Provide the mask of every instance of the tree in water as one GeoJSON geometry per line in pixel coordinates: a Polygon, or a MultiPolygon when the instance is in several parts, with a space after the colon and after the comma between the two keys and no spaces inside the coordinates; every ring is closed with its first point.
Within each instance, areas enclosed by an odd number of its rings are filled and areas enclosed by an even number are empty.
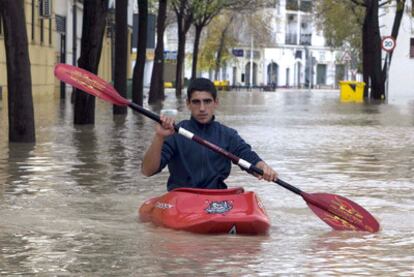
{"type": "MultiPolygon", "coordinates": [[[[115,53],[114,77],[114,86],[121,96],[125,98],[127,97],[127,65],[128,43],[128,27],[127,22],[128,0],[117,0],[115,3],[115,53]]],[[[127,114],[127,107],[114,105],[113,108],[113,114],[127,114]]]]}
{"type": "Polygon", "coordinates": [[[164,33],[166,25],[167,9],[167,0],[159,0],[158,12],[157,23],[157,41],[154,56],[154,64],[151,77],[151,81],[149,93],[148,103],[152,104],[157,103],[163,101],[165,97],[164,88],[164,79],[163,75],[164,65],[164,43],[163,41],[164,37],[164,33]]]}
{"type": "MultiPolygon", "coordinates": [[[[95,74],[97,73],[101,55],[103,39],[106,23],[106,18],[108,11],[108,0],[90,0],[84,1],[83,22],[81,44],[81,53],[78,62],[78,66],[95,74]]],[[[80,90],[76,90],[74,105],[74,124],[94,124],[95,120],[95,97],[80,90]]]]}
{"type": "Polygon", "coordinates": [[[8,101],[9,137],[9,142],[35,142],[35,129],[31,74],[30,62],[28,48],[28,44],[25,15],[23,7],[24,0],[0,0],[0,12],[4,27],[5,44],[7,67],[8,101]]]}
{"type": "Polygon", "coordinates": [[[199,62],[197,62],[197,66],[198,70],[214,72],[214,80],[219,80],[219,74],[221,66],[232,59],[232,55],[229,49],[237,46],[237,37],[231,30],[232,23],[235,18],[235,13],[227,12],[220,15],[213,20],[211,24],[209,24],[206,30],[206,39],[202,40],[200,45],[199,62]]]}
{"type": "MultiPolygon", "coordinates": [[[[197,74],[197,68],[199,48],[201,36],[203,29],[210,24],[213,19],[219,15],[223,14],[223,11],[227,11],[228,14],[231,11],[238,13],[245,11],[249,11],[249,13],[253,13],[258,10],[263,8],[268,4],[266,0],[203,0],[199,1],[193,1],[193,14],[194,12],[193,21],[194,29],[195,29],[193,50],[191,79],[195,79],[197,74]]],[[[224,26],[224,33],[228,32],[226,29],[230,24],[234,17],[232,15],[226,28],[224,26]]]]}
{"type": "Polygon", "coordinates": [[[388,55],[388,63],[382,64],[381,36],[379,22],[379,9],[384,6],[395,2],[395,13],[391,36],[396,40],[397,39],[406,0],[350,0],[346,1],[336,0],[316,0],[315,12],[319,15],[316,18],[320,27],[324,30],[325,35],[330,43],[336,46],[341,46],[345,37],[352,49],[362,48],[362,67],[363,79],[366,84],[364,96],[368,98],[368,89],[370,85],[371,91],[370,98],[376,100],[381,100],[385,99],[385,87],[387,67],[391,63],[392,53],[388,55]],[[355,32],[355,26],[359,27],[361,31],[355,32]],[[360,34],[360,38],[355,38],[355,33],[360,34]],[[361,41],[358,46],[358,39],[361,41]],[[359,18],[363,18],[362,22],[359,18]]]}
{"type": "Polygon", "coordinates": [[[219,74],[221,67],[226,65],[231,60],[235,58],[229,50],[235,47],[248,44],[253,35],[255,44],[263,47],[272,43],[271,41],[272,35],[272,29],[269,25],[272,20],[273,16],[260,6],[256,6],[247,10],[248,2],[245,2],[246,6],[235,9],[235,7],[226,9],[217,16],[212,21],[207,27],[207,34],[201,43],[200,60],[199,69],[204,70],[215,71],[214,80],[220,80],[219,74]]]}
{"type": "Polygon", "coordinates": [[[175,83],[176,91],[176,96],[181,99],[183,85],[183,81],[184,63],[185,53],[186,35],[192,24],[194,16],[194,10],[193,1],[181,0],[172,0],[171,4],[176,15],[177,22],[178,38],[178,45],[176,71],[176,85],[175,83]]]}
{"type": "Polygon", "coordinates": [[[133,73],[133,82],[132,101],[137,104],[143,106],[143,95],[144,79],[144,75],[146,56],[147,33],[148,15],[148,0],[138,0],[139,17],[137,53],[136,61],[133,73]]]}

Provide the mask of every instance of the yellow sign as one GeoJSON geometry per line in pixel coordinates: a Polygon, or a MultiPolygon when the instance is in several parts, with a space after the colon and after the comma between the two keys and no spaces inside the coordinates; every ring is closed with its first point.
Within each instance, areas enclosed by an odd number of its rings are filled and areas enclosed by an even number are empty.
{"type": "MultiPolygon", "coordinates": [[[[155,54],[153,49],[147,49],[146,54],[146,60],[152,61],[153,59],[154,61],[155,54]]],[[[131,58],[134,62],[135,61],[137,56],[137,52],[135,52],[131,54],[131,58]]]]}

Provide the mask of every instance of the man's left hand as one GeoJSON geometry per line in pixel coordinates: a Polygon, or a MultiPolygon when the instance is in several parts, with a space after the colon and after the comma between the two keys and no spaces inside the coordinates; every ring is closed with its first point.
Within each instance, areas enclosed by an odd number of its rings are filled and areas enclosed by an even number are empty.
{"type": "Polygon", "coordinates": [[[270,182],[275,181],[277,180],[278,176],[277,172],[274,170],[263,161],[261,161],[256,164],[256,167],[260,168],[263,172],[263,175],[257,175],[255,176],[259,179],[263,179],[270,182]]]}

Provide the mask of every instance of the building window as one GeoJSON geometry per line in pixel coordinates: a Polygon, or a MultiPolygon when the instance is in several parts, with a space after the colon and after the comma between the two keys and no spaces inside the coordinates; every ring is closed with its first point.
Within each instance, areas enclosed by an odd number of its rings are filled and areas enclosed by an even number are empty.
{"type": "Polygon", "coordinates": [[[286,0],[286,10],[291,11],[297,11],[308,12],[308,13],[312,11],[312,1],[310,0],[286,0]]]}
{"type": "Polygon", "coordinates": [[[300,10],[303,12],[312,12],[312,1],[306,0],[301,0],[300,3],[300,10]]]}
{"type": "Polygon", "coordinates": [[[414,58],[414,38],[410,38],[410,58],[414,58]]]}
{"type": "Polygon", "coordinates": [[[298,5],[298,1],[296,0],[287,0],[286,3],[286,10],[293,11],[297,11],[299,9],[298,5]]]}

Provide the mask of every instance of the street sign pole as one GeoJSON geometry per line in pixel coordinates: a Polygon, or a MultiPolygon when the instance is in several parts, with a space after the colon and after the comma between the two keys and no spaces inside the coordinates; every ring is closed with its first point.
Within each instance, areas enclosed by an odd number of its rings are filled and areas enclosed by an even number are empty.
{"type": "Polygon", "coordinates": [[[390,64],[391,54],[396,46],[396,42],[394,38],[391,36],[387,36],[383,38],[381,42],[381,46],[384,51],[386,51],[386,55],[384,63],[385,67],[386,65],[386,70],[385,91],[385,95],[383,95],[383,99],[388,99],[389,75],[389,70],[390,64]]]}

